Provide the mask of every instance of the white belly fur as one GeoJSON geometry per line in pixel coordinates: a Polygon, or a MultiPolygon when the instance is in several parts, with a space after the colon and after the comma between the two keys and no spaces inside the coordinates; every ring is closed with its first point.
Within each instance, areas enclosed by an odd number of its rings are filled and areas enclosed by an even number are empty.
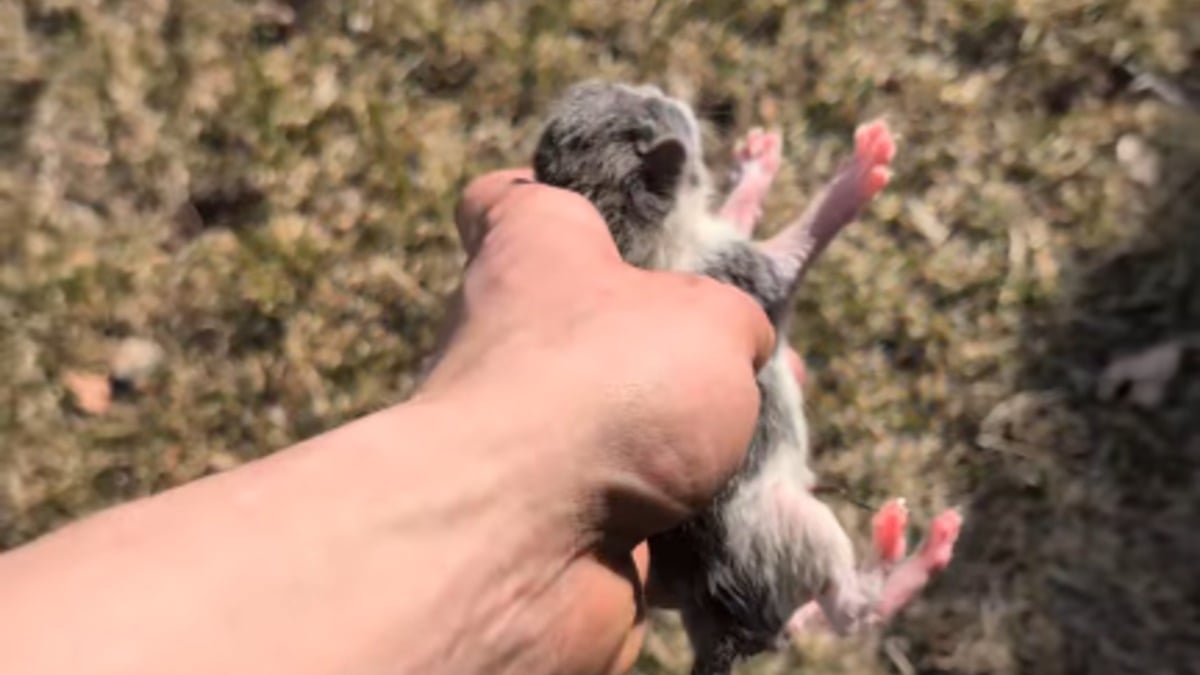
{"type": "Polygon", "coordinates": [[[664,231],[651,266],[660,269],[679,271],[697,271],[707,253],[720,248],[728,242],[747,239],[732,224],[713,214],[709,207],[708,200],[702,193],[696,192],[681,197],[675,209],[664,222],[664,231]]]}
{"type": "MultiPolygon", "coordinates": [[[[786,617],[820,590],[813,586],[828,578],[830,569],[850,569],[853,565],[853,548],[831,512],[811,494],[815,476],[809,465],[808,435],[802,392],[784,358],[782,343],[766,366],[776,395],[782,397],[786,409],[796,411],[783,422],[794,425],[792,437],[798,439],[796,447],[772,449],[762,469],[741,486],[723,513],[729,552],[744,569],[751,570],[773,589],[774,613],[786,617]],[[778,519],[772,523],[760,522],[765,517],[778,519]]],[[[666,232],[653,267],[681,271],[698,271],[708,253],[732,241],[748,239],[731,224],[712,213],[704,196],[697,194],[679,204],[665,224],[666,232]]]]}
{"type": "Polygon", "coordinates": [[[812,598],[821,579],[828,579],[828,569],[852,564],[853,553],[849,541],[823,541],[830,536],[839,536],[843,532],[836,524],[832,513],[811,494],[815,476],[808,464],[807,426],[802,410],[802,394],[781,353],[777,353],[765,367],[776,370],[777,394],[785,397],[788,409],[798,411],[786,421],[795,425],[795,438],[800,439],[795,446],[773,448],[761,469],[741,485],[723,513],[729,553],[745,570],[753,570],[773,591],[774,611],[780,616],[786,616],[812,598]],[[774,522],[762,523],[763,518],[773,518],[774,522]]]}

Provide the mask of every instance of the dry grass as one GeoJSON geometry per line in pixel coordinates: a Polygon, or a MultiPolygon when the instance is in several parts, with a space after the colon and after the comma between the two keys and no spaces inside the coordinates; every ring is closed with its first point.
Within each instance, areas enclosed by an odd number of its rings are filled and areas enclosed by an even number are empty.
{"type": "MultiPolygon", "coordinates": [[[[468,0],[235,2],[231,0],[0,0],[0,511],[0,546],[13,546],[94,509],[220,470],[404,397],[461,263],[449,217],[458,190],[472,175],[526,158],[540,111],[567,83],[591,75],[655,80],[693,98],[712,125],[714,159],[748,126],[766,122],[784,127],[789,162],[767,218],[793,213],[831,170],[856,121],[885,112],[903,138],[895,185],[810,277],[795,338],[813,366],[811,405],[824,471],[867,500],[905,494],[920,522],[947,505],[964,505],[969,523],[957,562],[882,640],[864,644],[809,644],[804,661],[813,672],[1036,673],[1200,673],[1200,534],[1200,383],[1195,352],[1186,350],[1161,399],[1146,407],[1097,395],[1100,375],[1111,360],[1133,350],[1200,333],[1200,124],[1195,113],[1135,87],[1132,72],[1146,70],[1187,91],[1200,81],[1200,16],[1186,0],[826,1],[468,0]],[[129,336],[152,339],[165,350],[165,366],[139,389],[123,387],[102,416],[77,411],[65,386],[71,373],[107,376],[115,346],[129,336]]],[[[668,616],[638,669],[647,674],[681,672],[689,656],[668,616]]],[[[801,658],[760,658],[747,673],[791,672],[801,658]]],[[[866,516],[845,504],[845,520],[865,532],[866,516]]]]}

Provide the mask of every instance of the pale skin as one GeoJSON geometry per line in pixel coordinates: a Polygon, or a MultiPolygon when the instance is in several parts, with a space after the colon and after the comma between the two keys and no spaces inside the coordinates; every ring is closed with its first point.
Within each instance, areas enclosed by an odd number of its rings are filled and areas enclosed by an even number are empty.
{"type": "Polygon", "coordinates": [[[281,672],[302,675],[401,673],[618,673],[631,668],[642,638],[642,585],[649,564],[643,540],[699,510],[734,472],[749,440],[758,406],[754,375],[776,340],[768,320],[748,297],[711,279],[634,269],[622,263],[598,214],[581,197],[521,180],[525,172],[499,172],[472,183],[459,210],[458,225],[470,258],[456,321],[441,360],[414,398],[242,467],[89,517],[0,557],[0,673],[108,675],[281,672]]]}
{"type": "Polygon", "coordinates": [[[633,269],[621,261],[598,214],[581,197],[541,186],[513,184],[512,173],[485,177],[468,190],[458,220],[471,257],[464,283],[462,315],[442,360],[413,399],[233,471],[99,514],[0,558],[0,672],[29,674],[244,673],[602,673],[627,671],[640,643],[639,588],[647,563],[637,543],[698,509],[733,472],[750,435],[758,403],[753,376],[775,339],[766,318],[748,297],[713,280],[633,269]]]}

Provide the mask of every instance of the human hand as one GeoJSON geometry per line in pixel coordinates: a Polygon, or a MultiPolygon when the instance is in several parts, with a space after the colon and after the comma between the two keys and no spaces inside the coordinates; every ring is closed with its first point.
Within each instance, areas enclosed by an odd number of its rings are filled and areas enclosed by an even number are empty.
{"type": "MultiPolygon", "coordinates": [[[[582,197],[533,183],[527,171],[507,171],[486,176],[468,187],[456,221],[470,259],[447,348],[420,394],[427,398],[478,396],[479,405],[456,404],[512,424],[537,427],[529,443],[545,450],[536,470],[518,474],[509,489],[514,493],[537,492],[532,483],[555,487],[544,499],[566,505],[554,529],[569,545],[560,550],[565,571],[524,613],[557,617],[550,630],[527,648],[542,672],[623,672],[631,666],[642,640],[640,605],[649,562],[644,540],[703,507],[738,467],[757,414],[757,394],[752,375],[773,348],[774,336],[765,317],[748,296],[704,278],[637,270],[622,263],[601,216],[582,197]],[[558,645],[552,657],[533,656],[547,645],[558,645]]],[[[912,599],[947,560],[958,527],[925,543],[920,554],[899,566],[905,520],[890,503],[876,529],[878,568],[884,595],[880,618],[885,620],[912,599]]],[[[792,632],[812,630],[815,605],[799,611],[792,632]]],[[[790,347],[785,353],[799,383],[805,384],[804,362],[790,347]]],[[[938,519],[949,528],[949,515],[938,519]]]]}
{"type": "Polygon", "coordinates": [[[529,660],[542,672],[623,672],[631,666],[641,642],[641,586],[646,576],[645,538],[674,525],[704,506],[739,467],[757,416],[758,392],[753,375],[774,348],[774,333],[762,309],[741,291],[704,277],[636,269],[623,262],[600,215],[582,196],[533,183],[527,172],[509,170],[480,178],[467,189],[456,220],[469,260],[453,328],[444,351],[417,398],[448,401],[523,429],[540,448],[539,467],[509,487],[515,493],[542,492],[548,517],[560,514],[553,539],[564,541],[554,582],[529,601],[523,616],[556,616],[538,643],[546,652],[529,660]]]}

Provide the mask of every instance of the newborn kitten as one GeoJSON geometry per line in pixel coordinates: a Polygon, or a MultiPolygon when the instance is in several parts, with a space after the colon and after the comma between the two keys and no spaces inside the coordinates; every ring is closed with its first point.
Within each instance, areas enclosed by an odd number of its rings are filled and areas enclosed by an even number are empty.
{"type": "MultiPolygon", "coordinates": [[[[755,132],[741,154],[743,176],[722,210],[712,210],[713,184],[703,161],[699,126],[691,107],[653,87],[589,81],[572,87],[552,110],[536,148],[534,165],[537,181],[581,193],[595,205],[607,221],[622,258],[639,267],[701,273],[737,286],[760,302],[781,336],[786,336],[794,294],[804,274],[832,239],[888,181],[895,146],[886,124],[878,120],[857,129],[855,155],[839,171],[802,217],[765,243],[749,239],[761,212],[760,204],[781,160],[779,136],[755,132]]],[[[829,508],[814,497],[815,476],[809,465],[808,435],[801,392],[787,361],[784,340],[757,376],[762,408],[748,451],[739,473],[707,510],[684,524],[651,539],[652,585],[664,594],[668,605],[679,609],[696,654],[693,675],[727,675],[738,660],[780,646],[792,615],[814,598],[830,628],[844,634],[871,620],[886,582],[879,574],[864,574],[857,565],[851,541],[829,508]]],[[[889,506],[885,537],[893,551],[903,549],[903,506],[889,506]]]]}

